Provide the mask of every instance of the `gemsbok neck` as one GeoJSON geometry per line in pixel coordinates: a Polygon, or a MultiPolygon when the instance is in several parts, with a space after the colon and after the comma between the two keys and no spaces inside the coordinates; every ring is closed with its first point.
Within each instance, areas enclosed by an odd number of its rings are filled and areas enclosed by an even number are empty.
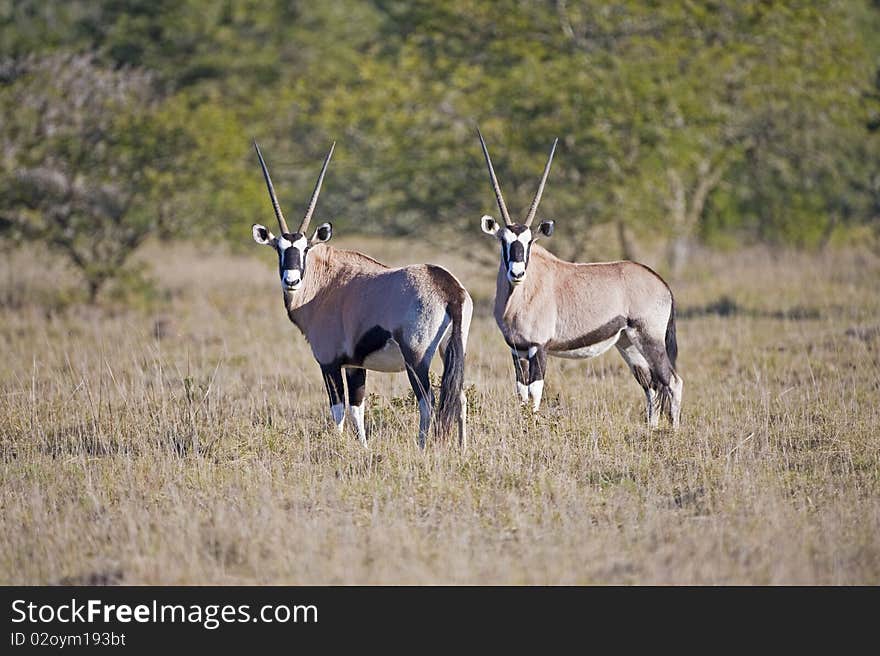
{"type": "Polygon", "coordinates": [[[496,282],[495,311],[497,317],[503,317],[513,310],[515,306],[532,298],[541,292],[542,286],[548,285],[547,266],[548,260],[557,260],[554,256],[539,245],[535,243],[532,248],[531,256],[524,282],[514,286],[508,279],[506,266],[504,262],[500,263],[496,282]]]}
{"type": "Polygon", "coordinates": [[[386,270],[387,266],[360,252],[335,248],[329,245],[322,245],[312,249],[309,255],[309,266],[300,289],[295,292],[284,292],[284,301],[289,317],[302,332],[307,332],[307,328],[315,309],[325,301],[332,302],[331,296],[353,279],[365,273],[386,270]]]}

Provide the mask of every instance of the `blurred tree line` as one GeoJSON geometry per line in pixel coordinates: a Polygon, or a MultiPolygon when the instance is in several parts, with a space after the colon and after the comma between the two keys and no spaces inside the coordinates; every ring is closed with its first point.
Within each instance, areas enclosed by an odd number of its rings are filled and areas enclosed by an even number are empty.
{"type": "Polygon", "coordinates": [[[634,240],[664,240],[673,268],[683,261],[693,241],[726,247],[757,240],[815,247],[849,226],[877,226],[880,215],[880,1],[708,1],[444,0],[222,1],[208,0],[0,0],[0,140],[0,234],[9,240],[42,239],[82,269],[93,296],[146,236],[187,237],[205,229],[243,243],[254,220],[272,221],[250,139],[260,140],[288,216],[301,211],[330,140],[340,142],[318,213],[346,230],[408,235],[428,226],[478,235],[478,217],[495,209],[474,129],[481,125],[512,212],[523,213],[529,203],[553,137],[561,139],[541,214],[557,219],[570,257],[615,257],[634,240]],[[590,246],[586,227],[612,223],[620,244],[590,246]]]}

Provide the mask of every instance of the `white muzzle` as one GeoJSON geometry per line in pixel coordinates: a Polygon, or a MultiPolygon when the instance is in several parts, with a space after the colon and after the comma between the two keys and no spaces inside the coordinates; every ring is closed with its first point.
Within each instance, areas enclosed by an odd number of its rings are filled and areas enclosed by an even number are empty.
{"type": "Polygon", "coordinates": [[[300,270],[285,270],[282,275],[282,284],[284,288],[290,291],[294,291],[300,287],[302,282],[300,270]]]}

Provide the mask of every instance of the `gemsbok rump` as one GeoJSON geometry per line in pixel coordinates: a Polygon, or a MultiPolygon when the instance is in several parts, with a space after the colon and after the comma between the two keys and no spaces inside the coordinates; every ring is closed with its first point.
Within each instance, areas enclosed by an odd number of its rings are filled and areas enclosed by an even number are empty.
{"type": "Polygon", "coordinates": [[[494,317],[513,355],[517,392],[524,405],[531,396],[533,411],[539,410],[542,395],[547,356],[576,359],[596,357],[615,345],[646,395],[648,426],[658,427],[660,413],[665,411],[674,429],[679,425],[683,383],[675,368],[677,352],[674,299],[671,290],[662,278],[648,267],[631,261],[599,263],[573,263],[561,260],[534,242],[541,237],[551,237],[555,221],[543,220],[534,234],[531,229],[544,189],[556,147],[554,143],[536,193],[523,223],[511,221],[483,136],[478,132],[503,225],[487,214],[481,218],[482,230],[498,239],[501,245],[501,260],[497,278],[494,317]]]}
{"type": "Polygon", "coordinates": [[[390,268],[359,252],[334,248],[327,244],[333,234],[330,222],[319,225],[310,239],[306,234],[335,144],[326,157],[304,217],[296,232],[289,232],[265,162],[255,140],[255,147],[281,233],[277,238],[264,225],[252,225],[255,242],[276,249],[285,308],[290,319],[305,336],[322,371],[334,423],[343,431],[345,412],[343,378],[345,372],[350,413],[360,441],[366,447],[366,431],[364,426],[366,371],[395,372],[406,371],[420,410],[418,445],[423,449],[431,426],[434,398],[429,379],[430,362],[439,347],[444,364],[437,415],[439,432],[446,434],[457,420],[460,446],[466,445],[466,406],[463,389],[465,355],[473,306],[469,294],[452,274],[438,266],[427,264],[390,268]]]}

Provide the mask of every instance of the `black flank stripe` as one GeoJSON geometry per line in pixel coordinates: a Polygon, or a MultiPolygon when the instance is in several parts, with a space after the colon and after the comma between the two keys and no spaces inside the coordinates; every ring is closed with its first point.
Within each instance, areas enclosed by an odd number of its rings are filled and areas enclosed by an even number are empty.
{"type": "Polygon", "coordinates": [[[602,326],[580,337],[570,340],[561,342],[555,341],[548,343],[547,348],[551,351],[558,351],[562,352],[571,351],[593,345],[611,338],[624,327],[628,324],[625,317],[621,316],[617,316],[602,326]]]}
{"type": "Polygon", "coordinates": [[[353,357],[353,364],[362,364],[365,358],[372,353],[376,351],[381,350],[392,336],[389,331],[377,325],[371,328],[363,334],[355,346],[353,357]]]}

